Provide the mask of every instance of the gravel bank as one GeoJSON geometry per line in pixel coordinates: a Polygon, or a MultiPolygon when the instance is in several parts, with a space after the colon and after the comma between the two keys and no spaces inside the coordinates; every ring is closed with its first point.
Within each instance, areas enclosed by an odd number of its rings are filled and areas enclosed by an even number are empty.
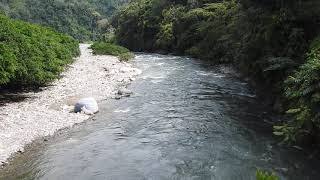
{"type": "Polygon", "coordinates": [[[130,64],[119,62],[116,57],[108,56],[93,56],[88,44],[80,44],[81,56],[70,66],[66,72],[62,74],[62,78],[53,83],[53,86],[49,86],[40,92],[22,94],[30,97],[22,102],[8,103],[1,107],[0,116],[0,164],[4,164],[11,154],[19,151],[23,151],[24,146],[37,138],[52,135],[58,130],[63,128],[70,127],[77,123],[87,120],[90,116],[82,114],[70,113],[67,105],[71,105],[74,101],[80,97],[86,97],[90,96],[95,98],[99,102],[111,97],[118,88],[132,81],[132,77],[141,73],[140,69],[132,68],[130,64]]]}

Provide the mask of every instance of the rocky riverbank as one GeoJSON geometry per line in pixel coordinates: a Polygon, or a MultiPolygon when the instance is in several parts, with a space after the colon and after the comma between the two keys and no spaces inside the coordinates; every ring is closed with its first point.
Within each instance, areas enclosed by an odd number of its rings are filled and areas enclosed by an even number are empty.
{"type": "Polygon", "coordinates": [[[42,137],[52,135],[58,130],[63,128],[70,127],[77,123],[87,120],[90,116],[79,113],[70,113],[70,107],[77,98],[84,97],[94,97],[99,102],[112,97],[118,89],[132,81],[133,77],[141,73],[140,69],[133,68],[130,64],[121,62],[116,57],[108,56],[94,56],[89,48],[90,44],[80,44],[81,56],[75,60],[62,75],[62,78],[58,80],[48,87],[39,92],[32,92],[21,94],[28,98],[20,102],[5,103],[1,108],[0,115],[0,164],[4,164],[13,152],[24,151],[24,146],[36,139],[42,137]]]}

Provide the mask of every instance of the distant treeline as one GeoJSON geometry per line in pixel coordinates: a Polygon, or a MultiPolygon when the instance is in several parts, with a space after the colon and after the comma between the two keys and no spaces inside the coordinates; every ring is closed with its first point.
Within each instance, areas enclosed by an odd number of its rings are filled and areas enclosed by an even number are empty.
{"type": "Polygon", "coordinates": [[[0,3],[0,11],[12,18],[18,19],[51,27],[59,32],[68,34],[77,39],[82,41],[96,39],[98,35],[108,29],[109,24],[107,19],[124,3],[128,2],[128,0],[2,0],[0,3]]]}
{"type": "Polygon", "coordinates": [[[275,134],[283,137],[286,142],[309,139],[313,143],[319,144],[320,126],[320,41],[318,37],[320,30],[320,0],[314,0],[135,0],[120,10],[113,19],[112,23],[116,29],[116,39],[119,44],[136,51],[152,51],[173,52],[177,54],[184,54],[199,58],[213,61],[217,63],[231,63],[243,73],[263,85],[268,97],[274,105],[275,109],[286,114],[293,121],[286,121],[282,124],[275,127],[275,134]]]}

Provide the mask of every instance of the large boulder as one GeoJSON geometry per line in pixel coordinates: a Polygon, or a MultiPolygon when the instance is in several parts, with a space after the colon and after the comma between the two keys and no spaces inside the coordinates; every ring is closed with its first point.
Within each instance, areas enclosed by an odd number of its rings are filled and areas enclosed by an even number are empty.
{"type": "Polygon", "coordinates": [[[97,113],[99,110],[98,105],[95,99],[91,97],[87,98],[83,98],[81,99],[75,104],[74,111],[76,113],[82,112],[86,114],[91,115],[97,113]]]}

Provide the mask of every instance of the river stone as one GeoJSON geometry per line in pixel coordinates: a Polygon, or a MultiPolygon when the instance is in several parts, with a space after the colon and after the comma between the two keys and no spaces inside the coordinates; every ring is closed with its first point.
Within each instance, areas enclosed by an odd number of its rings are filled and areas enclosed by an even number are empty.
{"type": "Polygon", "coordinates": [[[82,112],[89,115],[96,113],[99,111],[98,106],[98,105],[95,99],[91,97],[87,98],[83,98],[78,101],[75,105],[74,110],[75,113],[82,112]]]}
{"type": "Polygon", "coordinates": [[[129,95],[133,94],[133,92],[127,89],[121,89],[119,90],[118,90],[117,94],[121,96],[131,96],[129,95]]]}

